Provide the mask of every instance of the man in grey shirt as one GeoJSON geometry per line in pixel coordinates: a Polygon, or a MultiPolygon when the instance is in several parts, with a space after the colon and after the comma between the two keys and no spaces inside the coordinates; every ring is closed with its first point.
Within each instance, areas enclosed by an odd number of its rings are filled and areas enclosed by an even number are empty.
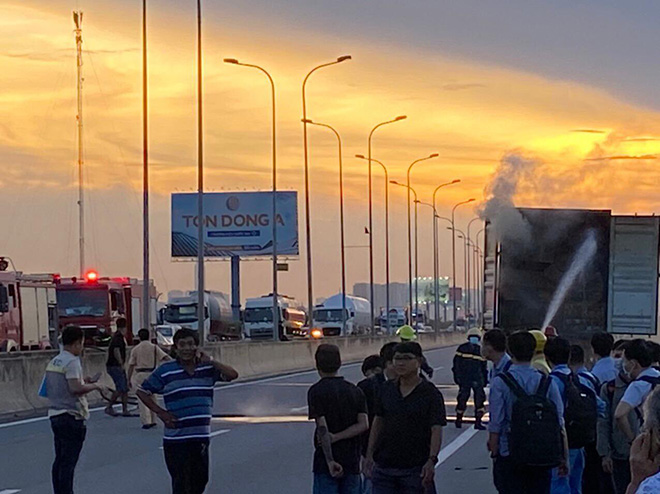
{"type": "Polygon", "coordinates": [[[74,471],[86,436],[86,420],[89,416],[87,400],[85,395],[93,391],[102,391],[101,386],[92,382],[92,379],[84,378],[80,358],[83,350],[84,338],[82,329],[77,326],[67,326],[62,332],[62,351],[48,363],[39,395],[49,400],[49,416],[54,436],[55,458],[52,469],[52,479],[54,494],[73,494],[74,471]]]}

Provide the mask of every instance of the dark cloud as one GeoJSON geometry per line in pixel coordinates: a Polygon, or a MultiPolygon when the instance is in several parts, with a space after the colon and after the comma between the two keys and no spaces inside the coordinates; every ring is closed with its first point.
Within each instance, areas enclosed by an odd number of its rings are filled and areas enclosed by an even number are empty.
{"type": "Polygon", "coordinates": [[[631,138],[627,138],[622,140],[622,142],[649,142],[656,141],[660,140],[659,138],[653,137],[633,137],[631,138]]]}
{"type": "Polygon", "coordinates": [[[586,133],[601,134],[605,134],[606,132],[602,130],[592,129],[574,129],[569,132],[578,133],[586,133]]]}

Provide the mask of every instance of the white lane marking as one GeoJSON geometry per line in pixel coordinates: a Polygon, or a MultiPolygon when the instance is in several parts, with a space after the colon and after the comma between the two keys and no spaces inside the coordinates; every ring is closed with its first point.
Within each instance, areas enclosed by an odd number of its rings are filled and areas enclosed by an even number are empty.
{"type": "Polygon", "coordinates": [[[0,494],[15,494],[21,492],[21,490],[19,489],[6,489],[1,491],[0,490],[0,494]]]}
{"type": "Polygon", "coordinates": [[[438,462],[436,465],[436,469],[444,462],[455,453],[462,447],[475,435],[479,432],[477,429],[471,428],[464,432],[455,439],[444,448],[440,452],[438,456],[438,462]]]}
{"type": "Polygon", "coordinates": [[[308,406],[302,406],[304,407],[300,407],[292,408],[290,409],[291,413],[294,413],[306,411],[308,410],[308,406]]]}
{"type": "MultiPolygon", "coordinates": [[[[310,370],[277,376],[244,382],[240,382],[216,387],[214,391],[219,391],[243,386],[254,385],[281,380],[293,377],[316,373],[316,370],[310,370]]],[[[38,417],[0,424],[0,429],[15,426],[33,423],[41,421],[48,420],[49,416],[44,416],[42,417],[38,417]]],[[[429,353],[438,351],[453,347],[453,345],[430,349],[425,353],[429,353]]],[[[349,368],[359,366],[361,366],[361,362],[356,362],[347,365],[343,365],[342,368],[349,368]]],[[[88,410],[92,412],[104,411],[105,407],[98,407],[88,410]]],[[[1,490],[0,494],[5,494],[1,490]]],[[[442,385],[438,385],[438,387],[443,387],[442,385]]]]}
{"type": "Polygon", "coordinates": [[[434,367],[433,370],[436,371],[444,369],[444,366],[440,366],[438,367],[434,367]]]}
{"type": "MultiPolygon", "coordinates": [[[[222,430],[215,431],[211,433],[209,437],[211,438],[227,433],[231,431],[230,429],[220,429],[222,430]]],[[[160,446],[159,449],[162,450],[164,449],[163,446],[160,446]]],[[[0,494],[3,494],[3,492],[0,492],[0,494]]]]}

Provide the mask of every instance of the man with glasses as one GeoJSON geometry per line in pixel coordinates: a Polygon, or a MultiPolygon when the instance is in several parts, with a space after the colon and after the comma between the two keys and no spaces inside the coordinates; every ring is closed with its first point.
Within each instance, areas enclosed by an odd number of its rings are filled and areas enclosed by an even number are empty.
{"type": "Polygon", "coordinates": [[[384,383],[376,399],[375,417],[371,430],[365,465],[365,474],[371,476],[373,484],[373,494],[417,493],[422,494],[436,493],[434,481],[435,469],[442,440],[442,427],[446,425],[446,415],[443,397],[434,385],[420,376],[420,368],[423,358],[421,346],[415,342],[405,342],[396,346],[393,361],[397,379],[384,383]]]}

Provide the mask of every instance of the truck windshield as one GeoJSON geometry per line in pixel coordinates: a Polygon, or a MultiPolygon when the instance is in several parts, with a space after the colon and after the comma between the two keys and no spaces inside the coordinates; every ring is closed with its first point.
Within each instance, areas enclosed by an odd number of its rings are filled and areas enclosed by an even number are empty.
{"type": "Polygon", "coordinates": [[[57,301],[58,313],[60,317],[70,317],[83,316],[102,317],[108,315],[108,296],[107,291],[95,289],[81,289],[77,290],[61,290],[57,292],[57,301]]]}
{"type": "Polygon", "coordinates": [[[314,316],[314,320],[318,322],[342,322],[342,309],[317,309],[314,316]]]}
{"type": "Polygon", "coordinates": [[[245,322],[272,322],[273,318],[272,315],[272,311],[273,311],[271,307],[265,307],[263,308],[246,308],[244,314],[244,318],[245,322]]]}
{"type": "Polygon", "coordinates": [[[193,322],[197,321],[197,304],[193,304],[189,305],[168,305],[165,310],[164,315],[164,321],[172,323],[176,323],[193,322]]]}

